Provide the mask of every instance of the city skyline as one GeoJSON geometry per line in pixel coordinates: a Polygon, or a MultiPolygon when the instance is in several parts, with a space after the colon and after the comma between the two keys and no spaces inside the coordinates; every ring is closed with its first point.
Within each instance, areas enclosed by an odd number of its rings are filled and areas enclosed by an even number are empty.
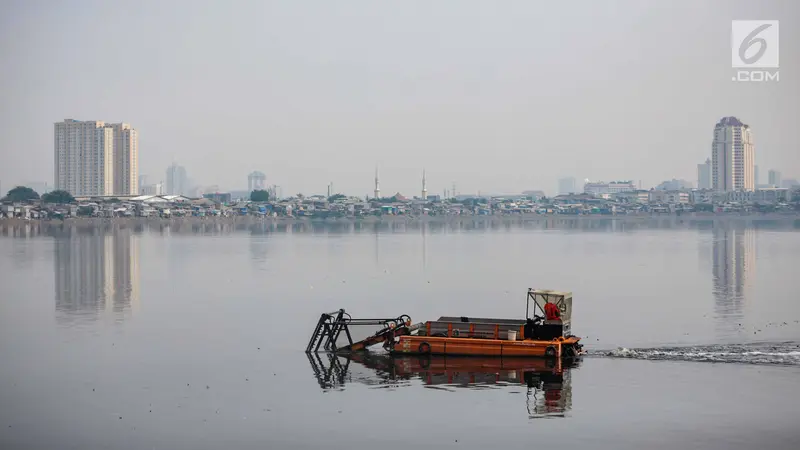
{"type": "MultiPolygon", "coordinates": [[[[166,187],[160,182],[146,185],[147,175],[138,175],[138,165],[136,160],[138,152],[138,138],[135,130],[125,123],[110,124],[94,121],[76,121],[69,119],[62,123],[88,124],[112,129],[115,133],[112,141],[114,150],[118,147],[125,149],[124,157],[130,159],[134,166],[130,173],[125,173],[126,178],[123,182],[118,177],[112,181],[115,192],[132,184],[139,187],[137,194],[157,195],[166,194],[178,194],[185,195],[197,189],[203,191],[202,186],[191,185],[186,175],[186,168],[174,162],[166,170],[166,187]]],[[[755,161],[754,148],[751,128],[734,116],[726,116],[719,120],[715,128],[711,154],[712,158],[706,158],[705,162],[697,165],[695,189],[714,189],[715,175],[713,158],[729,153],[733,159],[734,147],[741,148],[739,157],[747,156],[750,162],[755,161]],[[743,147],[741,139],[743,133],[745,141],[743,147]]],[[[574,176],[558,178],[558,187],[553,191],[556,196],[569,192],[577,193],[586,191],[586,186],[594,184],[612,184],[620,182],[591,181],[588,177],[579,189],[574,176]]],[[[752,170],[748,171],[747,191],[763,187],[781,187],[781,172],[773,169],[769,169],[769,185],[758,185],[758,165],[752,165],[752,170]]],[[[260,171],[253,171],[247,175],[248,192],[257,189],[267,189],[267,175],[260,171]]],[[[121,172],[131,166],[122,163],[119,158],[115,158],[113,164],[114,173],[121,172]]],[[[736,185],[728,172],[728,183],[736,190],[743,189],[737,185],[745,186],[743,174],[736,185]]],[[[373,197],[380,194],[378,175],[378,166],[375,170],[373,197]]],[[[427,198],[427,183],[425,169],[423,169],[422,182],[422,198],[427,198]]],[[[661,182],[658,186],[650,186],[644,189],[659,189],[671,180],[661,182]]],[[[56,126],[56,146],[58,147],[59,122],[56,126]]],[[[722,158],[717,164],[721,171],[725,169],[722,158]]],[[[330,191],[334,183],[330,182],[326,187],[330,191]]],[[[213,185],[216,191],[220,190],[219,185],[213,185]]],[[[236,191],[236,188],[221,190],[236,191]]],[[[730,171],[737,170],[731,166],[730,171]]],[[[55,155],[58,159],[58,148],[55,155]]],[[[672,178],[672,181],[683,181],[672,178]]],[[[445,188],[444,193],[450,192],[445,188]]],[[[617,190],[612,188],[608,192],[617,190]]],[[[641,185],[634,188],[640,189],[641,185]]]]}
{"type": "Polygon", "coordinates": [[[578,6],[514,1],[488,11],[478,2],[465,1],[458,6],[427,5],[423,14],[414,4],[370,5],[337,4],[308,8],[296,4],[202,5],[188,13],[178,4],[140,5],[125,16],[81,2],[44,9],[14,1],[0,20],[3,38],[0,55],[12,70],[3,75],[4,102],[0,112],[6,130],[0,137],[0,182],[6,187],[32,180],[49,181],[53,169],[51,123],[66,118],[124,118],[142,132],[140,169],[156,182],[172,160],[180,161],[200,184],[217,184],[227,190],[244,188],[241,179],[255,167],[265,168],[268,184],[282,185],[286,192],[324,192],[330,181],[342,192],[365,195],[371,191],[371,172],[379,165],[384,191],[418,193],[420,168],[428,170],[428,192],[442,192],[456,182],[461,192],[544,190],[552,194],[562,176],[608,180],[631,177],[649,187],[669,179],[695,179],[695,166],[709,155],[709,126],[723,116],[737,116],[757,130],[757,165],[792,175],[800,174],[800,152],[791,132],[800,114],[800,84],[790,68],[798,66],[799,27],[782,27],[781,65],[787,68],[779,82],[745,83],[730,81],[730,20],[752,17],[794,17],[800,10],[795,2],[712,1],[660,9],[657,15],[643,2],[623,0],[613,9],[587,0],[578,6]],[[79,58],[69,58],[71,42],[89,42],[92,53],[105,55],[87,67],[79,58]],[[120,44],[104,39],[112,30],[134,26],[156,31],[127,35],[120,44]],[[290,17],[303,17],[320,32],[311,35],[288,25],[290,17]],[[444,17],[448,17],[448,35],[441,34],[444,17]],[[674,23],[681,23],[684,31],[674,34],[674,23]],[[49,76],[56,64],[60,76],[49,76]]]}

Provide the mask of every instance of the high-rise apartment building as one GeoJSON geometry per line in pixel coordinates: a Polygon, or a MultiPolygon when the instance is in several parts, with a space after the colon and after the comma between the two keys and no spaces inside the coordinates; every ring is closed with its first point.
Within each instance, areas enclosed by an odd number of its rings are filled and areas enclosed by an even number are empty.
{"type": "Polygon", "coordinates": [[[567,177],[559,179],[558,184],[559,187],[558,191],[559,195],[563,195],[568,194],[577,193],[576,186],[576,179],[573,177],[567,177]]]}
{"type": "Polygon", "coordinates": [[[711,175],[712,171],[712,162],[709,157],[704,163],[698,164],[697,171],[697,178],[698,180],[697,185],[698,189],[711,189],[712,187],[711,175]]]}
{"type": "Polygon", "coordinates": [[[768,184],[773,187],[781,187],[782,183],[782,181],[781,172],[774,170],[770,170],[768,173],[768,184]]]}
{"type": "Polygon", "coordinates": [[[188,186],[186,170],[183,166],[174,163],[168,167],[166,175],[166,184],[167,194],[178,195],[186,195],[188,192],[188,186]]]}
{"type": "Polygon", "coordinates": [[[137,131],[128,124],[124,123],[119,123],[106,125],[106,126],[114,130],[114,195],[138,195],[139,191],[138,186],[138,136],[137,131]]]}
{"type": "Polygon", "coordinates": [[[755,189],[755,155],[752,135],[750,127],[735,117],[724,117],[715,125],[712,147],[712,188],[716,191],[751,191],[755,189]]]}
{"type": "Polygon", "coordinates": [[[252,192],[255,190],[265,190],[266,186],[266,176],[263,172],[257,171],[253,171],[248,176],[248,191],[252,192]]]}
{"type": "Polygon", "coordinates": [[[74,196],[134,195],[138,193],[138,138],[134,129],[128,124],[106,124],[101,121],[80,121],[69,119],[54,125],[54,173],[55,189],[68,191],[74,196]]]}

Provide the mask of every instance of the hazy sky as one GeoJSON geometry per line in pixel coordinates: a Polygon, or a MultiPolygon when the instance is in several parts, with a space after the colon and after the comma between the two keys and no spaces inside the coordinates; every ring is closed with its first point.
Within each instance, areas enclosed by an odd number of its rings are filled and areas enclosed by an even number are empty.
{"type": "Polygon", "coordinates": [[[379,166],[382,192],[418,195],[422,169],[427,169],[429,193],[440,193],[455,181],[457,192],[519,192],[530,188],[555,192],[558,178],[567,175],[598,180],[635,179],[647,186],[675,177],[696,181],[696,164],[709,157],[713,126],[723,116],[734,115],[752,126],[762,181],[770,167],[782,170],[784,178],[800,176],[800,2],[793,0],[701,1],[636,0],[624,1],[299,1],[89,1],[5,0],[0,15],[0,181],[4,192],[14,184],[53,181],[53,123],[67,118],[131,123],[140,133],[140,172],[153,181],[165,179],[165,168],[175,159],[199,184],[242,190],[250,170],[261,170],[286,193],[324,193],[330,181],[336,191],[359,195],[371,194],[375,166],[379,166]],[[731,82],[730,19],[780,19],[780,82],[764,83],[731,82]]]}

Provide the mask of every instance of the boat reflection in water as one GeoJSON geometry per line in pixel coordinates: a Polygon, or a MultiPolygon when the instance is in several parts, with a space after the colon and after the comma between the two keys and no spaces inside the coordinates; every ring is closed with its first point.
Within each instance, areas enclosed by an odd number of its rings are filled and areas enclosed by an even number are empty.
{"type": "Polygon", "coordinates": [[[412,385],[414,380],[420,380],[425,386],[447,388],[523,387],[527,389],[526,395],[528,415],[532,418],[547,417],[563,417],[572,408],[571,370],[578,367],[580,360],[564,359],[433,356],[394,356],[364,352],[343,356],[329,354],[308,354],[315,375],[321,387],[327,390],[343,390],[347,383],[357,383],[385,387],[402,387],[412,385]]]}

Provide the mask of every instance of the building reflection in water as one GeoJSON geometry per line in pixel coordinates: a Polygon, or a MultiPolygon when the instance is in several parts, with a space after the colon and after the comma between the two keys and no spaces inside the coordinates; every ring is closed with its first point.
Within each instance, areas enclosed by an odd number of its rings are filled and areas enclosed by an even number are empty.
{"type": "Polygon", "coordinates": [[[249,244],[250,258],[254,266],[262,270],[266,268],[269,260],[269,241],[271,234],[275,232],[275,227],[267,224],[255,224],[250,226],[248,230],[250,235],[249,244]]]}
{"type": "Polygon", "coordinates": [[[326,353],[308,354],[312,369],[321,387],[326,390],[343,390],[347,383],[358,383],[386,387],[399,387],[410,386],[412,380],[421,380],[424,385],[446,389],[453,388],[479,388],[493,385],[508,387],[521,386],[526,388],[526,408],[529,418],[550,417],[564,417],[572,408],[571,370],[578,367],[580,361],[536,358],[459,357],[429,356],[396,356],[359,352],[344,357],[326,353]]]}
{"type": "Polygon", "coordinates": [[[715,314],[728,331],[732,331],[736,329],[741,321],[745,304],[749,296],[755,274],[756,252],[756,230],[752,229],[721,226],[715,226],[712,231],[712,262],[713,294],[715,302],[715,314]]]}
{"type": "Polygon", "coordinates": [[[69,229],[55,238],[55,255],[54,259],[56,311],[58,321],[69,321],[80,318],[95,319],[105,312],[113,312],[117,318],[123,317],[125,313],[136,312],[139,307],[139,255],[138,236],[128,229],[117,229],[109,232],[69,229]]]}

